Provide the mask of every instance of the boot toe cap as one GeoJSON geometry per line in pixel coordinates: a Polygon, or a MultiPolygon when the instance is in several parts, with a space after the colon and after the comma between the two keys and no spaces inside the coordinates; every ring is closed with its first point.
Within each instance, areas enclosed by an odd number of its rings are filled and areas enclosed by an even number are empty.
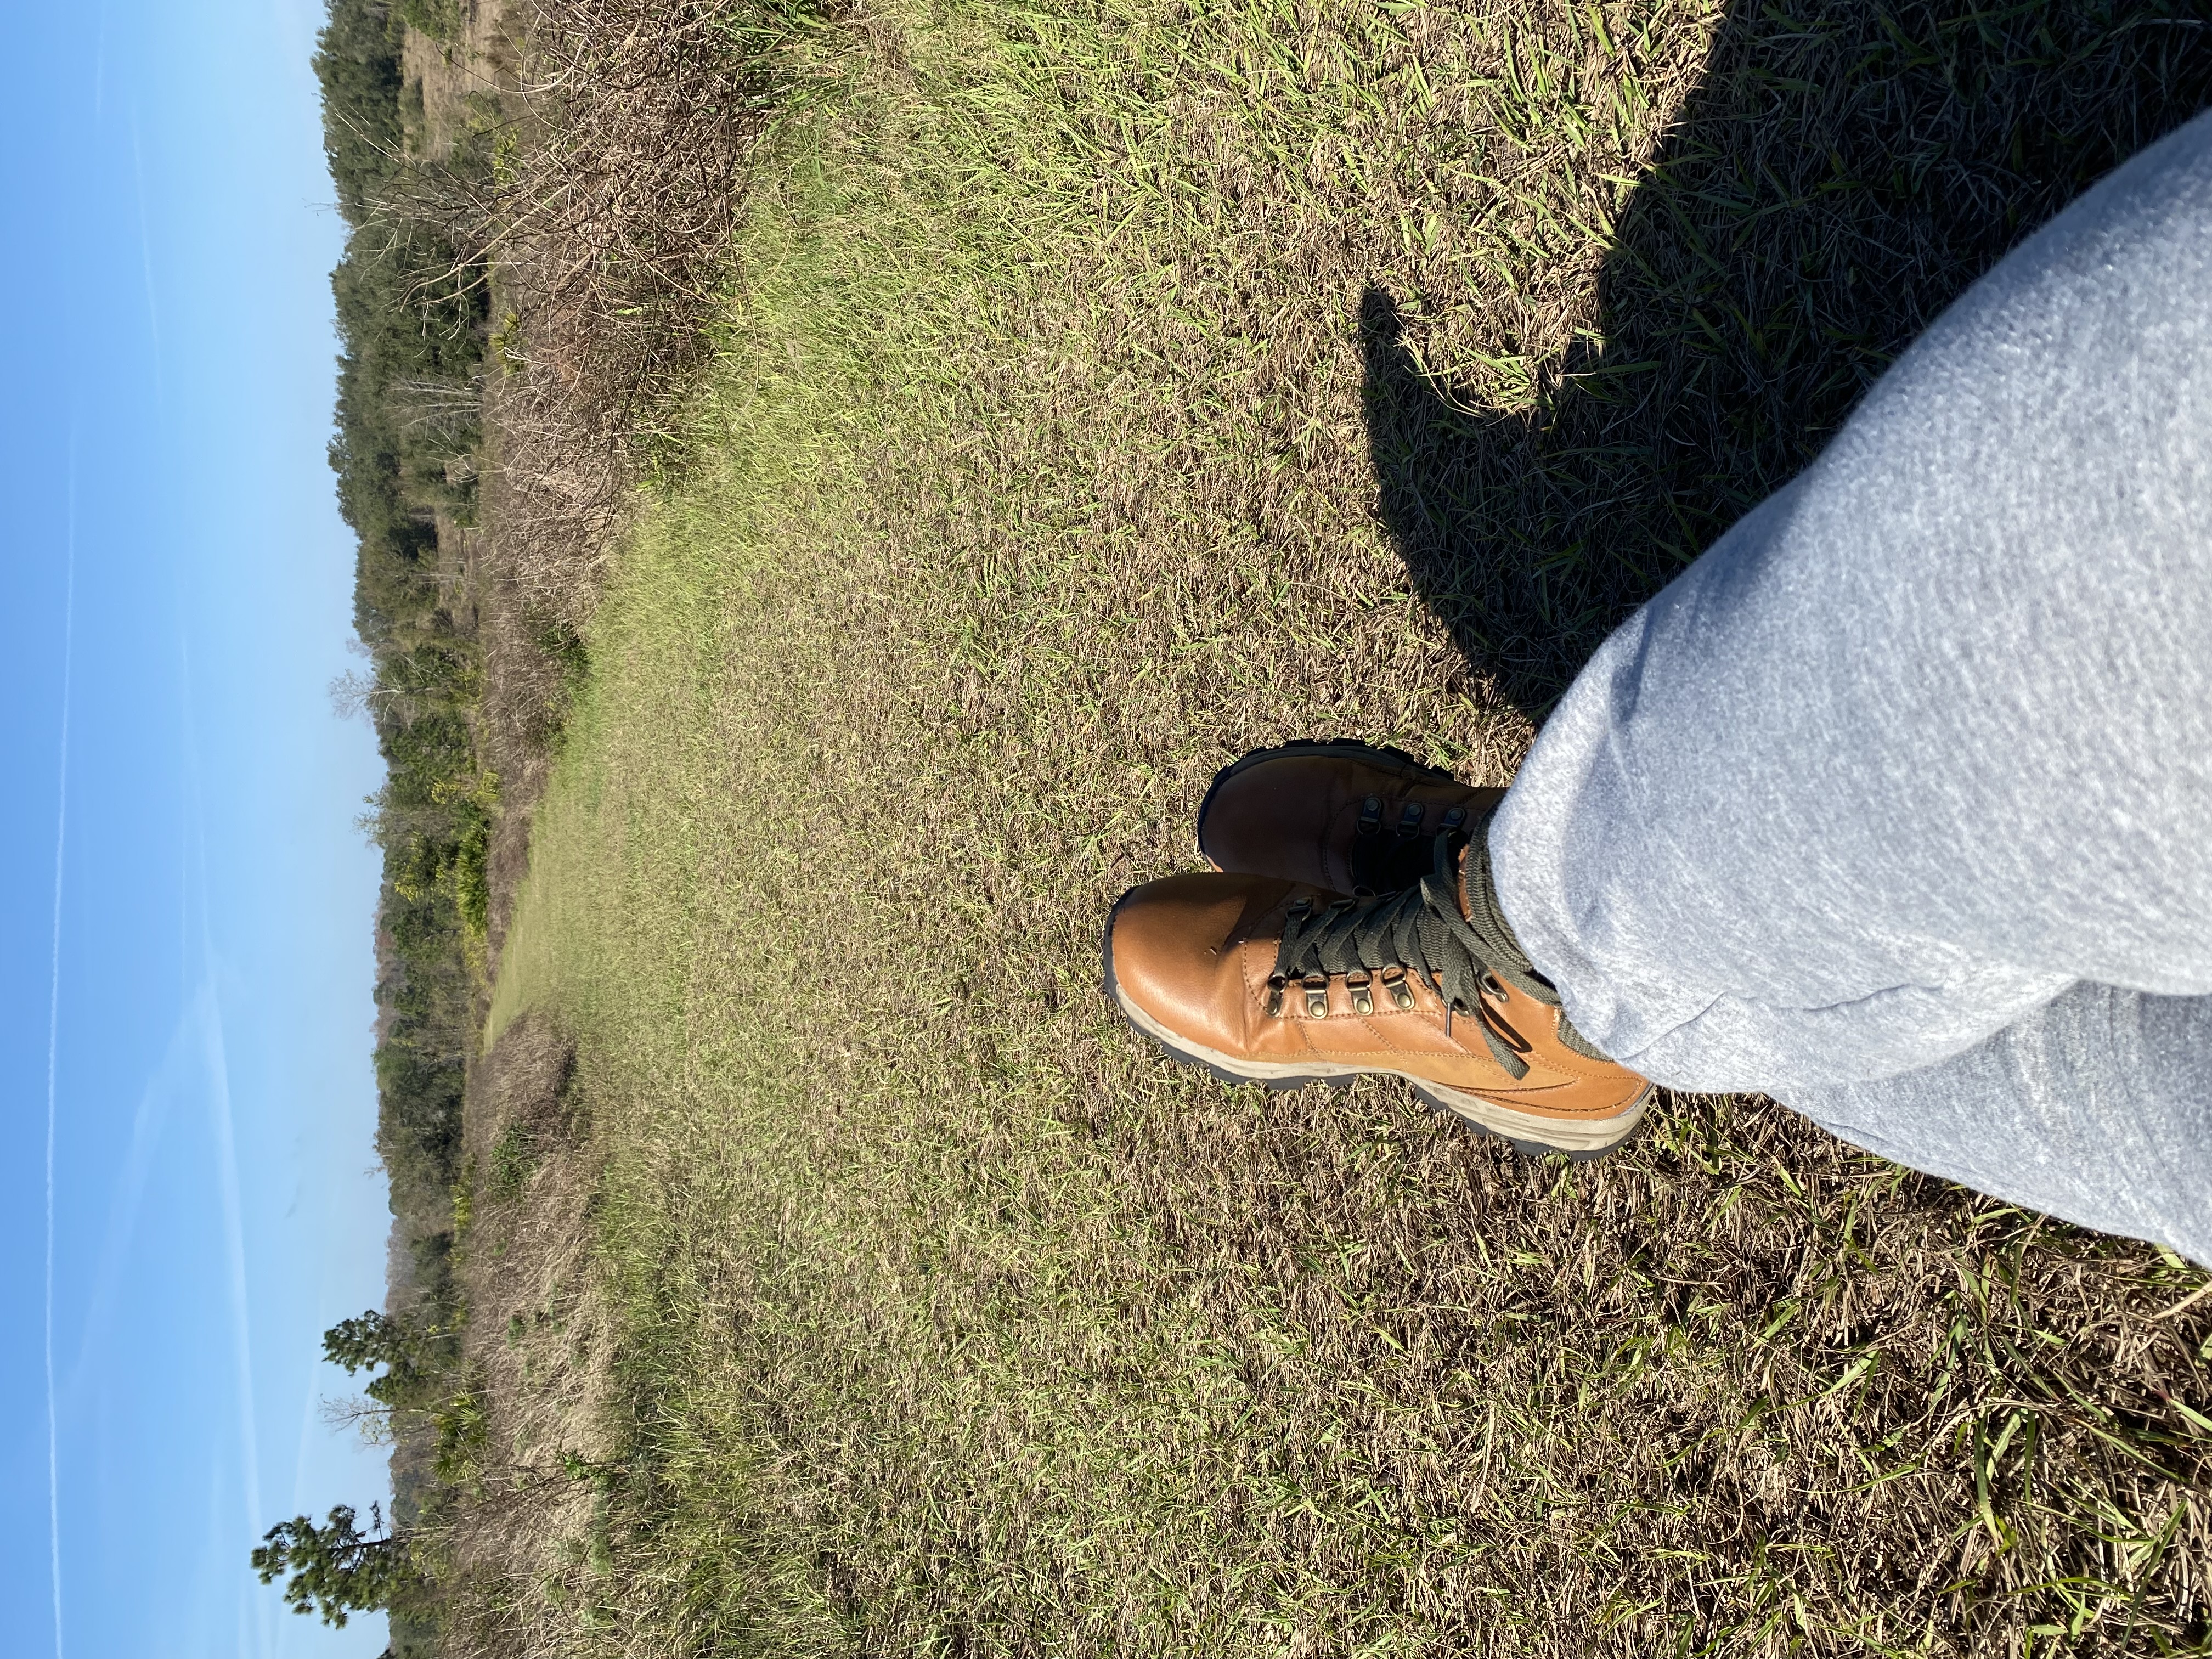
{"type": "Polygon", "coordinates": [[[1248,920],[1279,899],[1287,885],[1280,881],[1207,873],[1172,877],[1131,890],[1115,908],[1107,933],[1106,963],[1109,993],[1117,994],[1125,1008],[1142,1015],[1175,1036],[1218,1052],[1234,1052],[1242,1047],[1248,997],[1241,948],[1248,920]]]}

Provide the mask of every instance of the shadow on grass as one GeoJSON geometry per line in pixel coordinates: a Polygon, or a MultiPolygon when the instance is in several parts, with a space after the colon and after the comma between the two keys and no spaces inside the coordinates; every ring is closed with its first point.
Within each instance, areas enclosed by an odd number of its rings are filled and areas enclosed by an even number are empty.
{"type": "Polygon", "coordinates": [[[2084,187],[2212,102],[2212,8],[2182,3],[2069,6],[1739,1],[1718,33],[1705,75],[1628,203],[1599,280],[1597,335],[1543,370],[1528,410],[1485,410],[1477,394],[1425,374],[1409,346],[1398,300],[1370,288],[1362,306],[1368,428],[1383,518],[1419,592],[1480,673],[1508,701],[1540,720],[1608,630],[1818,452],[1884,367],[1958,294],[2084,187]]]}

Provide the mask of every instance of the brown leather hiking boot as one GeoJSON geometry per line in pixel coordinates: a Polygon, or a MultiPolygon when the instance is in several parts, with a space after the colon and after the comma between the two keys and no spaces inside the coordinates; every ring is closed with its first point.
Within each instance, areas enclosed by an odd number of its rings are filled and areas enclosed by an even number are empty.
{"type": "Polygon", "coordinates": [[[1105,989],[1130,1020],[1176,1060],[1204,1066],[1223,1078],[1284,1088],[1375,1073],[1407,1078],[1424,1099],[1511,1142],[1523,1153],[1595,1157],[1620,1142],[1641,1120],[1650,1086],[1644,1079],[1598,1055],[1566,1021],[1553,988],[1528,965],[1495,904],[1482,838],[1486,812],[1471,841],[1448,833],[1431,837],[1431,873],[1399,892],[1360,901],[1274,876],[1211,872],[1176,876],[1132,890],[1114,908],[1104,941],[1105,989]]]}
{"type": "Polygon", "coordinates": [[[1347,741],[1301,740],[1248,754],[1217,775],[1200,810],[1197,828],[1200,852],[1218,870],[1273,876],[1354,896],[1396,891],[1416,884],[1430,869],[1433,839],[1438,833],[1462,830],[1502,799],[1504,789],[1473,787],[1398,750],[1347,741]]]}

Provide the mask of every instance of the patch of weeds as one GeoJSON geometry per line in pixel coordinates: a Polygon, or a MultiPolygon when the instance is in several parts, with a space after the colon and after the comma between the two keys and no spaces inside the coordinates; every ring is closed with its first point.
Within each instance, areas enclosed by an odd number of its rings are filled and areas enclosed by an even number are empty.
{"type": "Polygon", "coordinates": [[[477,1184],[477,1169],[475,1156],[471,1153],[465,1156],[459,1175],[452,1189],[452,1223],[449,1248],[458,1248],[466,1240],[473,1218],[477,1184]]]}
{"type": "Polygon", "coordinates": [[[528,617],[533,629],[532,641],[540,654],[557,669],[564,684],[571,694],[588,678],[591,665],[589,648],[582,635],[571,622],[561,617],[538,613],[528,617]]]}
{"type": "Polygon", "coordinates": [[[493,820],[500,799],[498,775],[486,768],[467,779],[441,782],[433,792],[433,799],[448,811],[456,827],[453,854],[449,868],[453,899],[463,926],[469,959],[480,973],[483,970],[483,952],[489,920],[490,892],[488,869],[493,820]]]}
{"type": "Polygon", "coordinates": [[[393,9],[395,16],[431,40],[450,44],[459,37],[462,22],[461,0],[397,0],[393,9]]]}
{"type": "Polygon", "coordinates": [[[479,1387],[472,1381],[458,1389],[446,1402],[430,1413],[430,1425],[434,1438],[434,1472],[441,1485],[455,1491],[466,1489],[477,1479],[480,1459],[488,1440],[486,1403],[479,1387]]]}
{"type": "Polygon", "coordinates": [[[528,1124],[519,1120],[507,1125],[491,1150],[491,1194],[501,1201],[510,1201],[520,1196],[539,1156],[536,1134],[528,1124]]]}

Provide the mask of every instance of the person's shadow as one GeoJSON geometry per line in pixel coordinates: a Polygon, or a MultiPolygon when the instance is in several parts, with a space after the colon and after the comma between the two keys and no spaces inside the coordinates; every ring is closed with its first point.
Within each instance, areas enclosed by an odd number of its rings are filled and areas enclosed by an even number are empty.
{"type": "Polygon", "coordinates": [[[1967,4],[1740,0],[1718,33],[1705,75],[1627,203],[1598,282],[1600,346],[1580,345],[1538,370],[1534,401],[1508,410],[1421,370],[1399,296],[1370,286],[1361,307],[1366,419],[1382,516],[1419,592],[1495,693],[1540,720],[1607,631],[1817,453],[1883,368],[1961,290],[2100,175],[2212,103],[2212,7],[2154,3],[1977,9],[1967,4]]]}

